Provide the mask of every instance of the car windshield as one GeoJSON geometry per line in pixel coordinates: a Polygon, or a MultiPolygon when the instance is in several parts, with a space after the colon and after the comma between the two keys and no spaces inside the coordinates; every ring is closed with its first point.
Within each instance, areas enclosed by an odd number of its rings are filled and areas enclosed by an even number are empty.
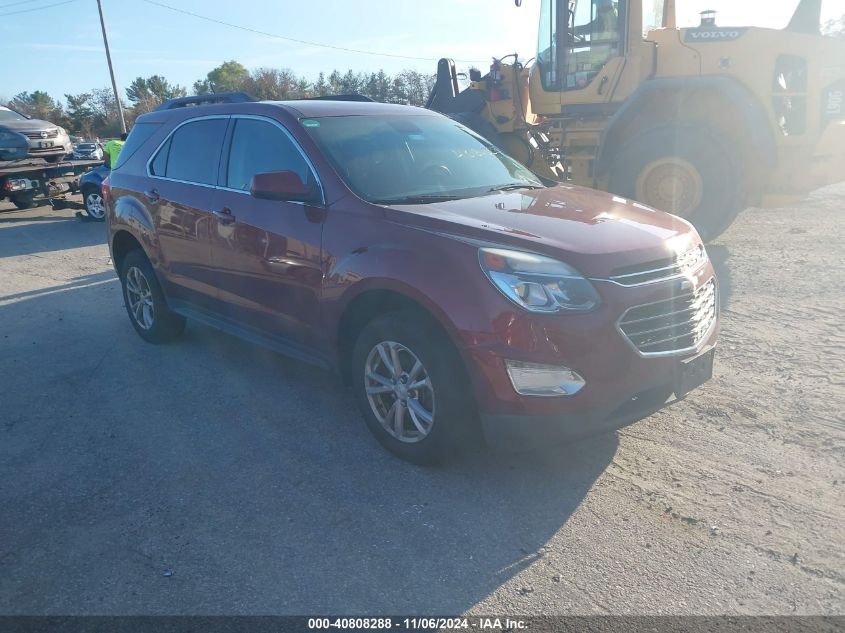
{"type": "Polygon", "coordinates": [[[93,150],[97,147],[92,143],[87,143],[89,144],[79,144],[75,147],[80,150],[93,150]]]}
{"type": "Polygon", "coordinates": [[[422,203],[431,201],[472,197],[502,188],[537,187],[543,186],[534,174],[485,140],[453,120],[441,116],[419,115],[366,115],[303,119],[301,123],[327,156],[346,183],[360,197],[373,203],[422,203]]]}
{"type": "Polygon", "coordinates": [[[0,107],[0,121],[18,121],[25,120],[27,118],[9,109],[4,107],[0,107]]]}

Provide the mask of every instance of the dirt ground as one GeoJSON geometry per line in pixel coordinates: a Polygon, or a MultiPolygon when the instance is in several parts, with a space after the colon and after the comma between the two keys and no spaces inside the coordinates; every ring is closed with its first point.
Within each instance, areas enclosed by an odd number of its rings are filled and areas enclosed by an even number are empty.
{"type": "Polygon", "coordinates": [[[300,614],[304,613],[653,614],[844,614],[845,610],[845,276],[845,184],[822,190],[794,209],[748,210],[709,249],[721,286],[722,327],[713,380],[683,401],[617,433],[537,454],[505,457],[482,452],[438,469],[415,468],[386,454],[368,435],[348,393],[332,377],[192,323],[183,341],[163,348],[146,345],[131,330],[110,265],[102,225],[77,221],[70,212],[41,209],[0,214],[0,614],[300,614]]]}

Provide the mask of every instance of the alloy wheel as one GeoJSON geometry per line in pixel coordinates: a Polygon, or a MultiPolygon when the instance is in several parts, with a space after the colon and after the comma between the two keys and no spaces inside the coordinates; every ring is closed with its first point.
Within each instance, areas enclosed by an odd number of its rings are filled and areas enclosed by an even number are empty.
{"type": "Polygon", "coordinates": [[[374,346],[366,358],[364,382],[368,401],[377,420],[390,435],[401,442],[414,443],[425,439],[433,429],[435,410],[435,396],[431,380],[422,362],[410,349],[394,341],[383,341],[374,346]]]}
{"type": "Polygon", "coordinates": [[[145,330],[151,329],[155,322],[154,302],[150,285],[143,272],[138,268],[133,266],[127,270],[125,283],[127,299],[129,303],[130,312],[138,326],[145,330]]]}
{"type": "Polygon", "coordinates": [[[105,214],[105,208],[102,196],[96,192],[92,192],[87,195],[85,199],[86,209],[90,216],[96,219],[102,219],[105,214]]]}

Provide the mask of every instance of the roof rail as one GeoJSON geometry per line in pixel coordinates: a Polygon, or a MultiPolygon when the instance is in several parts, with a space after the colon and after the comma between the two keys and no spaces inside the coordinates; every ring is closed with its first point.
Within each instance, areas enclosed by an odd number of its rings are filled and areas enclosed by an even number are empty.
{"type": "Polygon", "coordinates": [[[359,94],[340,94],[338,95],[329,95],[310,97],[305,98],[301,100],[317,100],[340,101],[370,102],[375,102],[372,98],[359,94]]]}
{"type": "Polygon", "coordinates": [[[240,103],[257,101],[250,95],[243,92],[230,92],[226,93],[215,93],[175,98],[163,102],[155,111],[175,109],[188,106],[205,105],[224,103],[240,103]]]}

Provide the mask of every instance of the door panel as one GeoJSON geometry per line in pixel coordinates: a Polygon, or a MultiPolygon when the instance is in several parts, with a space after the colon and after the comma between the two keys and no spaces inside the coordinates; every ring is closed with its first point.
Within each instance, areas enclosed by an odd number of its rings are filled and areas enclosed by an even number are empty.
{"type": "Polygon", "coordinates": [[[213,207],[217,212],[229,208],[232,221],[215,214],[211,222],[211,241],[215,278],[224,315],[273,335],[310,345],[314,342],[313,331],[319,321],[319,302],[322,278],[321,254],[322,212],[297,203],[254,199],[247,193],[217,190],[213,207]]]}
{"type": "Polygon", "coordinates": [[[201,304],[207,308],[217,294],[212,273],[210,237],[210,210],[214,189],[207,187],[161,180],[154,183],[153,192],[159,196],[156,202],[147,200],[148,208],[153,211],[162,259],[162,266],[167,276],[168,296],[201,304]]]}

